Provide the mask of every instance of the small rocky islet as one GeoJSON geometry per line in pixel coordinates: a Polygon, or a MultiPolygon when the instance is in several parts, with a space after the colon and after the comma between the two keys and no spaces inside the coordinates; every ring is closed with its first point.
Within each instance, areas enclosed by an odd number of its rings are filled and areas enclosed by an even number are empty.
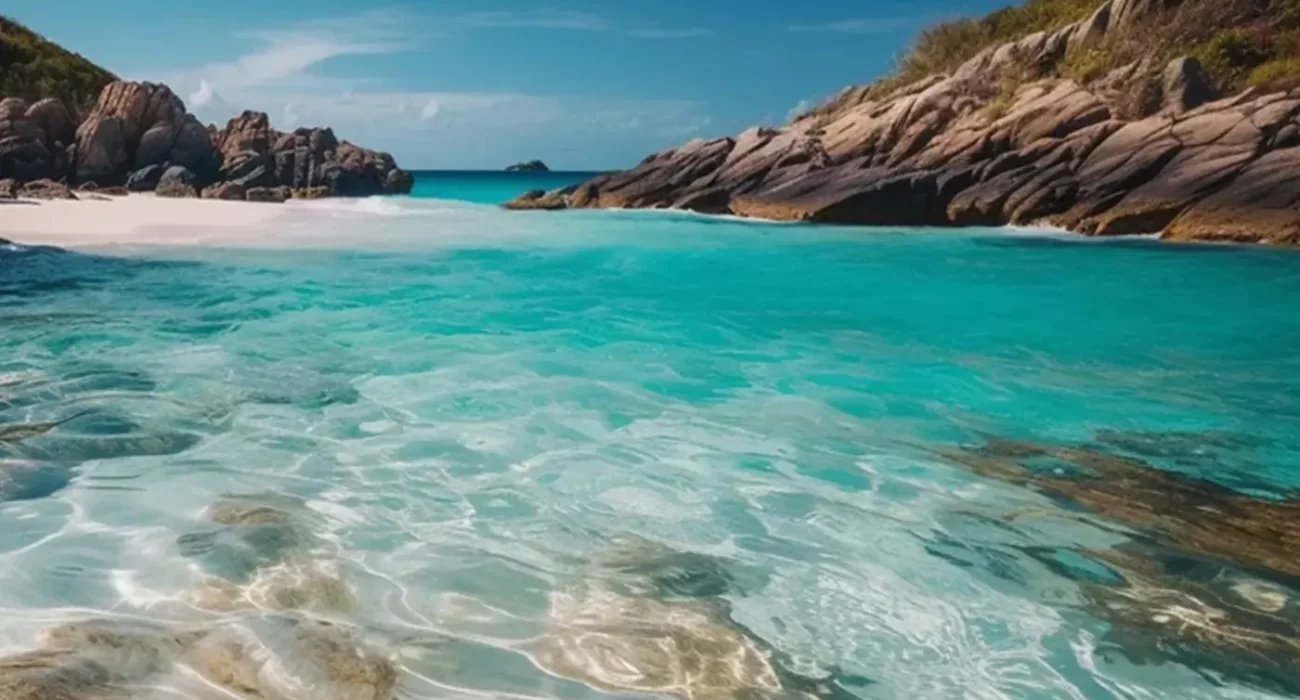
{"type": "Polygon", "coordinates": [[[549,168],[542,160],[531,160],[513,164],[505,169],[506,172],[528,172],[539,173],[550,172],[549,168]]]}
{"type": "MultiPolygon", "coordinates": [[[[1176,31],[1212,33],[1203,53],[1218,62],[1233,59],[1218,45],[1263,27],[1285,34],[1268,3],[1207,0],[1108,0],[1083,19],[988,47],[955,68],[850,88],[780,128],[754,127],[734,137],[700,139],[651,155],[634,167],[551,192],[531,190],[505,205],[510,209],[669,208],[779,220],[867,226],[953,226],[1048,225],[1092,236],[1155,234],[1172,241],[1216,241],[1300,245],[1300,92],[1270,83],[1244,89],[1220,86],[1196,55],[1178,55],[1166,64],[1153,65],[1157,37],[1178,48],[1176,31]],[[1141,48],[1147,40],[1151,50],[1102,74],[1088,68],[1119,45],[1141,48]],[[1216,18],[1240,5],[1242,13],[1198,22],[1198,13],[1216,18]]],[[[1278,61],[1267,68],[1297,66],[1278,61]]]]}
{"type": "Polygon", "coordinates": [[[273,129],[265,112],[246,111],[229,120],[224,127],[202,124],[167,85],[144,82],[113,81],[105,85],[88,113],[80,117],[59,98],[48,97],[30,104],[19,96],[0,99],[0,199],[73,199],[151,191],[166,197],[281,202],[288,199],[409,193],[414,183],[411,174],[399,168],[391,155],[363,148],[336,137],[331,128],[301,128],[288,132],[273,129]]]}

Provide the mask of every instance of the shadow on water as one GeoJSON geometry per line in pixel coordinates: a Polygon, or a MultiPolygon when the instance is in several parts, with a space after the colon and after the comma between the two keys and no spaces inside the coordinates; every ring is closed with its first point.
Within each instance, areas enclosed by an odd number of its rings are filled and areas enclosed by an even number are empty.
{"type": "Polygon", "coordinates": [[[28,246],[5,242],[0,238],[0,303],[7,297],[28,298],[56,292],[98,288],[108,284],[119,284],[123,279],[158,270],[183,270],[203,267],[202,263],[178,261],[167,261],[93,255],[50,246],[28,246]]]}
{"type": "Polygon", "coordinates": [[[1215,482],[1162,468],[1148,459],[1205,470],[1234,450],[1259,446],[1252,438],[1224,433],[1124,433],[1103,430],[1089,445],[1069,446],[985,436],[982,445],[940,449],[940,456],[981,476],[1034,490],[1060,504],[1061,511],[1004,515],[998,527],[1008,534],[1001,545],[984,545],[936,535],[927,547],[935,557],[1024,586],[1030,578],[1026,564],[1033,561],[1057,576],[1074,582],[1081,594],[1083,612],[1110,623],[1102,652],[1121,655],[1135,663],[1178,663],[1200,672],[1208,681],[1234,680],[1288,693],[1300,692],[1300,494],[1274,488],[1268,497],[1253,496],[1215,482]],[[1033,516],[1065,520],[1090,519],[1089,512],[1120,526],[1128,541],[1112,548],[1036,546],[1015,526],[1033,516]]]}

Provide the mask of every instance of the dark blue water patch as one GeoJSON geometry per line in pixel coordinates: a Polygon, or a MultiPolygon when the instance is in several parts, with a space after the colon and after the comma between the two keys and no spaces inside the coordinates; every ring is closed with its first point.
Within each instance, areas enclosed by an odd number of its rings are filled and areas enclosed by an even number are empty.
{"type": "Polygon", "coordinates": [[[92,288],[119,282],[125,277],[162,270],[167,271],[201,268],[200,263],[101,256],[77,252],[51,246],[0,246],[0,302],[7,296],[28,297],[46,293],[92,288]]]}
{"type": "Polygon", "coordinates": [[[309,539],[293,525],[280,524],[237,526],[185,534],[178,538],[177,546],[181,556],[198,561],[206,572],[235,582],[247,582],[254,572],[260,568],[282,562],[291,552],[304,548],[309,539]]]}
{"type": "Polygon", "coordinates": [[[1027,546],[1018,549],[1047,567],[1051,572],[1064,579],[1077,582],[1087,582],[1110,585],[1122,585],[1126,579],[1120,573],[1108,565],[1078,550],[1067,548],[1027,546]]]}
{"type": "Polygon", "coordinates": [[[74,469],[70,464],[43,462],[30,462],[14,460],[0,461],[0,502],[10,501],[34,500],[48,497],[68,486],[75,475],[74,469]]]}
{"type": "Polygon", "coordinates": [[[16,453],[29,458],[64,461],[74,463],[91,461],[143,457],[162,457],[178,455],[198,445],[202,440],[202,435],[186,432],[159,431],[122,435],[49,435],[23,442],[13,448],[16,453]]]}

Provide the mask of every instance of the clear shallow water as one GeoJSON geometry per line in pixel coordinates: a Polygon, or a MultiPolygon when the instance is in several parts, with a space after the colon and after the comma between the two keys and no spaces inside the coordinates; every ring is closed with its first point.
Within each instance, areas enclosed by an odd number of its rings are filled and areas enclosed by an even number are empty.
{"type": "MultiPolygon", "coordinates": [[[[0,263],[0,424],[74,419],[43,434],[0,443],[11,476],[0,520],[0,652],[29,650],[44,626],[106,614],[182,623],[247,624],[246,613],[196,611],[191,593],[213,574],[240,584],[258,578],[237,551],[194,544],[220,534],[203,510],[228,493],[291,495],[303,500],[315,541],[307,559],[347,581],[356,603],[318,614],[364,628],[401,662],[400,697],[466,697],[476,692],[564,698],[632,697],[547,673],[536,640],[561,638],[567,608],[610,613],[587,588],[599,561],[633,535],[724,561],[733,576],[717,626],[738,625],[806,677],[834,672],[858,698],[1109,698],[1267,697],[1271,691],[1162,659],[1124,653],[1109,641],[1111,624],[1083,606],[1078,582],[1026,552],[1114,548],[1132,536],[1101,521],[1048,517],[993,522],[1008,514],[1070,510],[1042,494],[974,476],[931,451],[990,434],[1074,443],[1104,432],[1236,435],[1230,453],[1162,465],[1262,494],[1300,487],[1300,329],[1295,321],[1300,257],[1288,251],[1084,242],[998,232],[859,232],[633,212],[579,212],[542,216],[441,201],[391,200],[329,205],[329,216],[279,222],[278,229],[311,233],[312,248],[118,248],[75,252],[6,250],[0,263]],[[942,554],[965,549],[983,554],[964,564],[942,554]]],[[[181,680],[163,679],[140,697],[180,697],[181,680]]],[[[592,663],[619,666],[617,646],[592,663]]]]}
{"type": "Polygon", "coordinates": [[[545,172],[541,173],[482,171],[416,171],[412,196],[419,198],[434,198],[456,200],[485,204],[501,204],[531,190],[551,190],[583,182],[598,174],[593,172],[545,172]]]}

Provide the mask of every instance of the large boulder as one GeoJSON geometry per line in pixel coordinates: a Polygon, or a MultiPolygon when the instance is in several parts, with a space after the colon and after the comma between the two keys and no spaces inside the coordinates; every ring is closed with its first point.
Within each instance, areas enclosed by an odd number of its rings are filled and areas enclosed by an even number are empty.
{"type": "Polygon", "coordinates": [[[187,114],[176,129],[167,160],[172,163],[186,167],[196,174],[200,182],[207,183],[215,181],[219,175],[222,162],[221,154],[209,135],[208,129],[193,115],[187,114]]]}
{"type": "Polygon", "coordinates": [[[131,163],[130,155],[125,135],[125,124],[121,118],[114,116],[91,117],[80,126],[77,132],[75,178],[79,181],[92,181],[106,185],[117,185],[125,182],[131,163]]]}
{"type": "Polygon", "coordinates": [[[217,134],[221,162],[220,179],[224,181],[237,181],[247,188],[256,187],[270,187],[279,184],[275,176],[275,165],[271,149],[273,134],[268,117],[265,112],[246,111],[229,120],[226,127],[217,134]]]}
{"type": "Polygon", "coordinates": [[[145,82],[114,81],[103,88],[95,106],[77,131],[75,176],[80,180],[92,180],[102,184],[122,184],[131,170],[157,163],[157,154],[170,147],[174,132],[186,117],[184,104],[167,86],[145,82]],[[146,162],[136,162],[142,141],[145,148],[146,162]]]}
{"type": "Polygon", "coordinates": [[[37,101],[26,110],[26,117],[34,122],[41,130],[44,136],[45,145],[53,152],[56,148],[60,149],[74,141],[75,137],[76,124],[63,102],[56,98],[48,98],[37,101]]]}
{"type": "Polygon", "coordinates": [[[143,167],[131,173],[126,182],[126,190],[137,192],[151,191],[155,190],[163,174],[166,170],[166,166],[162,164],[151,164],[143,167]]]}
{"type": "Polygon", "coordinates": [[[156,195],[161,197],[184,198],[193,198],[198,197],[197,185],[198,181],[197,175],[184,166],[174,165],[167,168],[161,177],[155,190],[156,195]]]}
{"type": "Polygon", "coordinates": [[[10,177],[22,181],[60,177],[59,160],[49,147],[47,135],[36,120],[29,116],[29,109],[26,102],[16,97],[0,101],[0,178],[10,177]]]}
{"type": "Polygon", "coordinates": [[[1168,112],[1179,114],[1192,110],[1211,101],[1214,97],[1214,90],[1211,80],[1199,60],[1193,57],[1183,57],[1174,60],[1167,67],[1163,76],[1163,109],[1168,112]]]}

